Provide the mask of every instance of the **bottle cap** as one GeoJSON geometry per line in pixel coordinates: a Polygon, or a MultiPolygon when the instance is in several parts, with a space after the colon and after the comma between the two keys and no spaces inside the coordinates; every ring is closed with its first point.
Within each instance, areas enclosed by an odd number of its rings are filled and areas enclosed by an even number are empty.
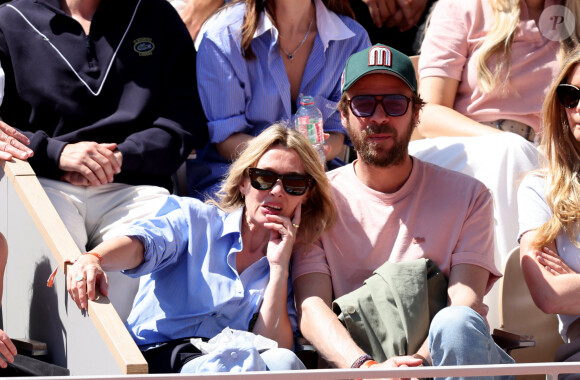
{"type": "Polygon", "coordinates": [[[314,104],[314,98],[311,96],[307,95],[300,97],[300,104],[303,105],[310,105],[314,104]]]}

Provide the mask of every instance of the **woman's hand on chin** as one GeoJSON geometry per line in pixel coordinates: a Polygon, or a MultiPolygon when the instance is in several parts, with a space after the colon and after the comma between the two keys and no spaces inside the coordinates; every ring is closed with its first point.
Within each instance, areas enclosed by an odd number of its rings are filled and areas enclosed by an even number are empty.
{"type": "Polygon", "coordinates": [[[294,211],[292,218],[278,215],[265,215],[268,221],[263,225],[270,230],[270,239],[267,248],[267,257],[271,267],[277,266],[286,271],[288,270],[289,263],[292,250],[299,228],[301,217],[301,203],[299,203],[294,211]]]}

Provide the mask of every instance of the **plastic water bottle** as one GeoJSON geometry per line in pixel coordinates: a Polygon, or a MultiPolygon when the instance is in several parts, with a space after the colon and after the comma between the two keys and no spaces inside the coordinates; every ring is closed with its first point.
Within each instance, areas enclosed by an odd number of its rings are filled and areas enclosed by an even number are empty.
{"type": "Polygon", "coordinates": [[[305,96],[301,96],[300,101],[301,106],[298,109],[295,116],[295,129],[307,137],[317,152],[323,165],[325,164],[325,156],[323,144],[324,144],[324,137],[322,115],[321,111],[314,105],[314,97],[306,95],[305,96]]]}

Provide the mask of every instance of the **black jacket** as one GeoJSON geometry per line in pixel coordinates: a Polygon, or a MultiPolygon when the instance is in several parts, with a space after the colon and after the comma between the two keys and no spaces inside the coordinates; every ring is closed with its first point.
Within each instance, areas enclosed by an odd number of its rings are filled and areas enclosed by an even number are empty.
{"type": "Polygon", "coordinates": [[[0,117],[9,124],[25,133],[30,139],[34,157],[29,160],[37,175],[57,179],[64,173],[58,168],[59,157],[65,145],[82,141],[95,141],[101,143],[116,143],[123,156],[122,172],[115,177],[115,181],[131,184],[145,184],[171,187],[170,177],[193,149],[201,147],[207,142],[208,135],[205,117],[198,98],[195,74],[195,52],[192,40],[178,14],[166,0],[103,0],[93,18],[89,35],[85,34],[80,24],[62,11],[58,0],[15,0],[0,7],[0,63],[5,74],[5,93],[0,109],[0,117]]]}

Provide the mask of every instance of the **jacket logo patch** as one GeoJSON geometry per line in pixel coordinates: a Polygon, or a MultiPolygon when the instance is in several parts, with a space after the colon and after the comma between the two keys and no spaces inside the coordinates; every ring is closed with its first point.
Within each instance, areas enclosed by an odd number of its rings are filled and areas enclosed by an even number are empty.
{"type": "Polygon", "coordinates": [[[136,52],[141,56],[149,56],[153,54],[153,50],[155,49],[155,44],[153,43],[151,38],[149,38],[143,37],[145,38],[140,38],[133,41],[134,45],[133,49],[136,52]]]}

